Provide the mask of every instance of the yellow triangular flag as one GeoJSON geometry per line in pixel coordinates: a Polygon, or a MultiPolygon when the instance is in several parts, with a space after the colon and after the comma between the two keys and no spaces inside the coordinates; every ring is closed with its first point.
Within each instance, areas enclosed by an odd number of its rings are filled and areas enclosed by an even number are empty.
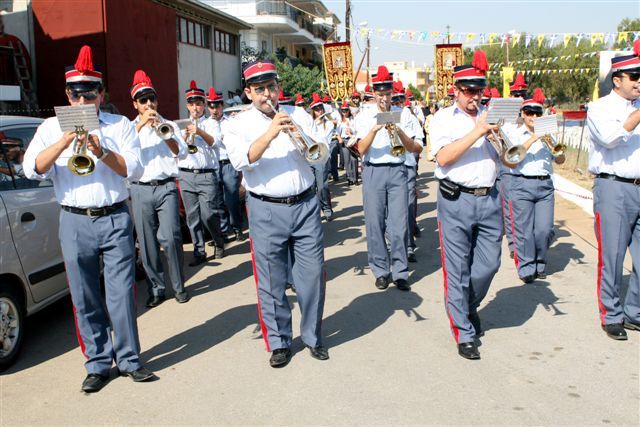
{"type": "Polygon", "coordinates": [[[570,33],[565,33],[564,36],[564,47],[568,47],[567,46],[570,41],[572,37],[572,34],[570,33]]]}
{"type": "Polygon", "coordinates": [[[493,43],[495,40],[497,36],[497,33],[490,33],[489,36],[489,44],[493,44],[493,43]]]}
{"type": "Polygon", "coordinates": [[[467,44],[468,43],[475,37],[475,33],[467,33],[466,40],[467,44]]]}
{"type": "Polygon", "coordinates": [[[620,43],[628,41],[628,32],[619,32],[618,35],[618,40],[617,38],[618,43],[620,43]]]}
{"type": "Polygon", "coordinates": [[[599,98],[599,82],[598,78],[596,78],[593,92],[592,97],[593,102],[599,98]]]}
{"type": "Polygon", "coordinates": [[[545,35],[543,34],[539,34],[537,37],[538,46],[539,48],[542,44],[545,38],[545,35]]]}

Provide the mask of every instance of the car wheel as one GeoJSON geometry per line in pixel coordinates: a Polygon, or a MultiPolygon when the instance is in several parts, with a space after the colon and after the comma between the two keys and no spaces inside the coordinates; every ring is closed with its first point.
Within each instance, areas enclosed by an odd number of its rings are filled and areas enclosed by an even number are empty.
{"type": "Polygon", "coordinates": [[[24,311],[18,299],[13,293],[6,291],[0,291],[0,369],[3,369],[11,365],[18,355],[21,345],[24,329],[24,319],[25,321],[24,311]]]}

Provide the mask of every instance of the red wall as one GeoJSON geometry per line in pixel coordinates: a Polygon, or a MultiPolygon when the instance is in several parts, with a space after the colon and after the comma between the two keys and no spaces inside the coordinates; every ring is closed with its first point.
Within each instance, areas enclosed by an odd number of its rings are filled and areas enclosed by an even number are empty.
{"type": "MultiPolygon", "coordinates": [[[[32,0],[34,18],[35,52],[37,63],[38,98],[41,108],[51,108],[55,105],[65,105],[67,101],[64,92],[64,67],[74,64],[80,47],[86,43],[93,48],[94,65],[104,73],[105,84],[111,100],[121,113],[131,118],[135,116],[130,97],[130,88],[135,70],[144,69],[151,78],[160,98],[160,114],[173,120],[178,117],[177,50],[175,15],[173,10],[146,0],[32,0]]],[[[43,116],[51,116],[53,112],[45,112],[43,116]]]]}

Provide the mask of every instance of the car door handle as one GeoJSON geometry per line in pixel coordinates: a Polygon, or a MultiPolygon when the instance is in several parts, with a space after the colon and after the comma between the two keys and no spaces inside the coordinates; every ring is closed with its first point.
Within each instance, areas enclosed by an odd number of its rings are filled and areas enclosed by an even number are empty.
{"type": "Polygon", "coordinates": [[[33,213],[29,212],[28,212],[21,214],[21,222],[28,222],[33,221],[36,219],[33,213]]]}

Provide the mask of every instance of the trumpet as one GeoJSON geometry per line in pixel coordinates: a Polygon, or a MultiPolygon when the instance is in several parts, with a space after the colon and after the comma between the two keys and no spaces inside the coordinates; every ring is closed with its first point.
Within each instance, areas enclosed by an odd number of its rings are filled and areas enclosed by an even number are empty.
{"type": "Polygon", "coordinates": [[[545,134],[539,139],[546,144],[554,157],[558,157],[564,155],[566,148],[566,144],[560,143],[550,134],[545,134]]]}
{"type": "Polygon", "coordinates": [[[197,128],[198,128],[198,123],[197,119],[191,118],[191,122],[196,126],[196,132],[190,135],[189,136],[186,142],[188,147],[188,150],[189,154],[194,154],[198,152],[198,148],[195,144],[197,128]]]}
{"type": "MultiPolygon", "coordinates": [[[[297,137],[290,129],[283,130],[291,140],[294,145],[309,163],[314,164],[319,164],[327,161],[329,154],[328,147],[324,144],[317,142],[303,132],[300,126],[289,116],[290,121],[298,135],[297,137]]],[[[271,108],[274,113],[276,113],[275,108],[269,99],[266,104],[271,108]]]]}
{"type": "Polygon", "coordinates": [[[84,126],[76,126],[75,129],[76,135],[73,145],[73,154],[67,163],[68,169],[74,174],[78,176],[87,176],[94,172],[95,168],[95,162],[87,153],[87,143],[86,139],[89,137],[88,132],[84,130],[84,126]],[[79,137],[83,135],[85,136],[85,142],[80,142],[79,137]]]}
{"type": "Polygon", "coordinates": [[[395,157],[399,157],[405,154],[406,150],[399,137],[396,125],[392,123],[385,124],[385,129],[387,130],[390,140],[390,154],[395,157]]]}
{"type": "Polygon", "coordinates": [[[513,144],[502,129],[504,123],[504,119],[500,119],[497,124],[498,128],[497,132],[492,130],[491,129],[491,134],[488,139],[496,151],[500,158],[500,159],[505,166],[512,168],[524,160],[527,153],[526,149],[522,146],[513,144]]]}
{"type": "Polygon", "coordinates": [[[174,138],[175,136],[173,127],[168,123],[164,123],[160,122],[161,118],[158,114],[158,116],[154,122],[151,126],[152,128],[159,137],[164,140],[168,140],[174,138]]]}

